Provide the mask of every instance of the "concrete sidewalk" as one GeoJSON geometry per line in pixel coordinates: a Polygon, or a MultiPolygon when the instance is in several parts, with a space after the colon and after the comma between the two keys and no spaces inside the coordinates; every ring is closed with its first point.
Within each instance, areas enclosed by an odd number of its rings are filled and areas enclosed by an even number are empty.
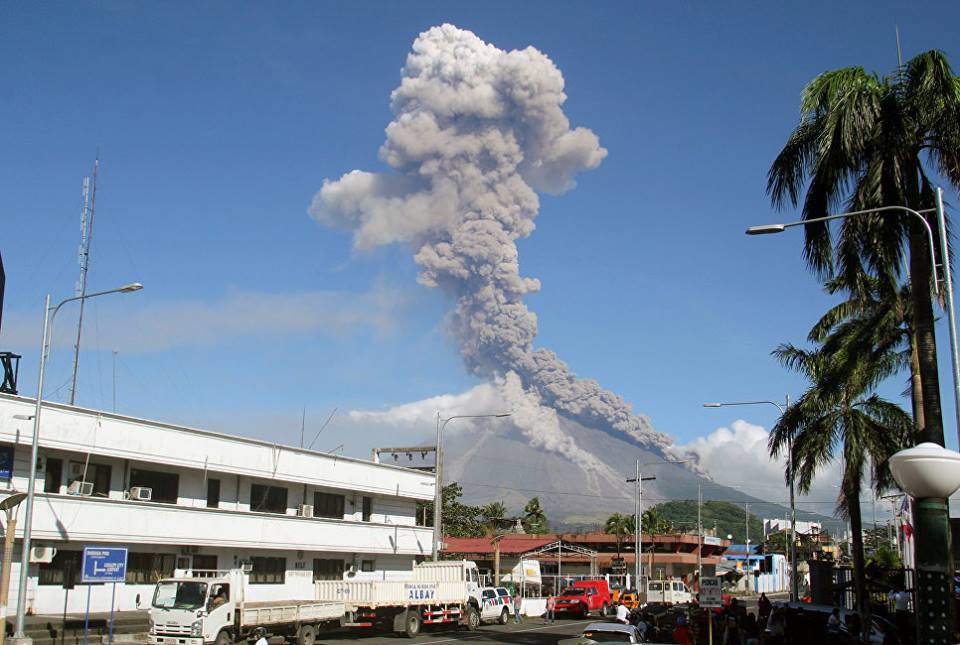
{"type": "MultiPolygon", "coordinates": [[[[84,626],[87,621],[87,643],[107,643],[109,639],[109,630],[110,613],[97,612],[89,614],[89,620],[85,621],[85,614],[70,613],[57,615],[29,615],[25,617],[25,634],[33,639],[34,645],[82,645],[84,641],[84,626]]],[[[113,642],[118,643],[145,643],[149,625],[148,612],[144,610],[115,612],[113,618],[113,642]]],[[[7,637],[11,636],[14,626],[12,621],[7,622],[7,637]]]]}

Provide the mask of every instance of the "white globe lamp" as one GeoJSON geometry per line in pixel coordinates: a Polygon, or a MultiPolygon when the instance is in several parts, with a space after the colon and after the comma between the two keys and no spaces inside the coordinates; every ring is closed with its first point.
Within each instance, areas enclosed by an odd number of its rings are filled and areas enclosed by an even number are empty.
{"type": "Polygon", "coordinates": [[[890,466],[894,479],[903,491],[916,498],[947,498],[960,488],[960,453],[945,448],[937,444],[928,442],[900,451],[889,458],[890,466]]]}

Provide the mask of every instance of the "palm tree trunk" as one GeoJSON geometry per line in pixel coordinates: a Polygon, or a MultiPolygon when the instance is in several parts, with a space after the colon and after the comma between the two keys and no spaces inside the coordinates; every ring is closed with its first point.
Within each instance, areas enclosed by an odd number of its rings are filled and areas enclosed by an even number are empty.
{"type": "Polygon", "coordinates": [[[932,301],[930,293],[931,280],[929,246],[926,236],[920,230],[920,223],[911,226],[910,241],[910,266],[914,311],[914,327],[923,400],[923,425],[918,427],[919,431],[918,442],[933,442],[943,446],[944,438],[940,393],[932,301]]]}
{"type": "Polygon", "coordinates": [[[920,371],[919,355],[917,349],[916,335],[911,328],[909,339],[911,348],[911,404],[914,421],[914,425],[917,431],[925,426],[925,417],[923,409],[923,398],[922,383],[920,371]]]}
{"type": "Polygon", "coordinates": [[[852,534],[853,566],[853,571],[855,594],[858,612],[861,619],[861,634],[865,629],[869,634],[870,618],[870,610],[869,599],[866,588],[865,561],[863,545],[862,522],[860,504],[860,487],[858,483],[849,486],[845,494],[852,534]]]}

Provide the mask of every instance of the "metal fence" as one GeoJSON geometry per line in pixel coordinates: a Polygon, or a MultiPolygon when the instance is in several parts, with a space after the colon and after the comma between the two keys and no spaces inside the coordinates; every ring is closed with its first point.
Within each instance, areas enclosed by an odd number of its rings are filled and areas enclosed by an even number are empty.
{"type": "MultiPolygon", "coordinates": [[[[916,597],[915,582],[915,570],[903,568],[893,569],[882,569],[874,568],[867,574],[867,587],[870,605],[874,607],[882,608],[892,615],[894,611],[893,603],[889,598],[889,593],[897,586],[910,593],[909,610],[914,611],[916,597]]],[[[856,609],[856,597],[854,585],[853,569],[849,567],[834,567],[834,588],[837,592],[837,604],[843,607],[851,609],[856,609]]]]}

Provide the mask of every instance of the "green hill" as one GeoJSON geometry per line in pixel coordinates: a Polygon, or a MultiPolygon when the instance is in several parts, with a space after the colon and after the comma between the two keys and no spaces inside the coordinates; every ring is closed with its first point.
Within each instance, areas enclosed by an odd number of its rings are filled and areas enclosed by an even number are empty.
{"type": "MultiPolygon", "coordinates": [[[[705,501],[701,507],[701,521],[705,532],[716,528],[716,535],[724,539],[728,535],[733,535],[733,542],[743,544],[746,540],[746,514],[743,506],[727,502],[705,501]]],[[[652,510],[676,531],[695,532],[697,525],[697,501],[685,500],[683,501],[671,501],[657,504],[652,510]]],[[[750,540],[755,544],[763,539],[763,528],[762,521],[751,513],[748,518],[750,540]]]]}

